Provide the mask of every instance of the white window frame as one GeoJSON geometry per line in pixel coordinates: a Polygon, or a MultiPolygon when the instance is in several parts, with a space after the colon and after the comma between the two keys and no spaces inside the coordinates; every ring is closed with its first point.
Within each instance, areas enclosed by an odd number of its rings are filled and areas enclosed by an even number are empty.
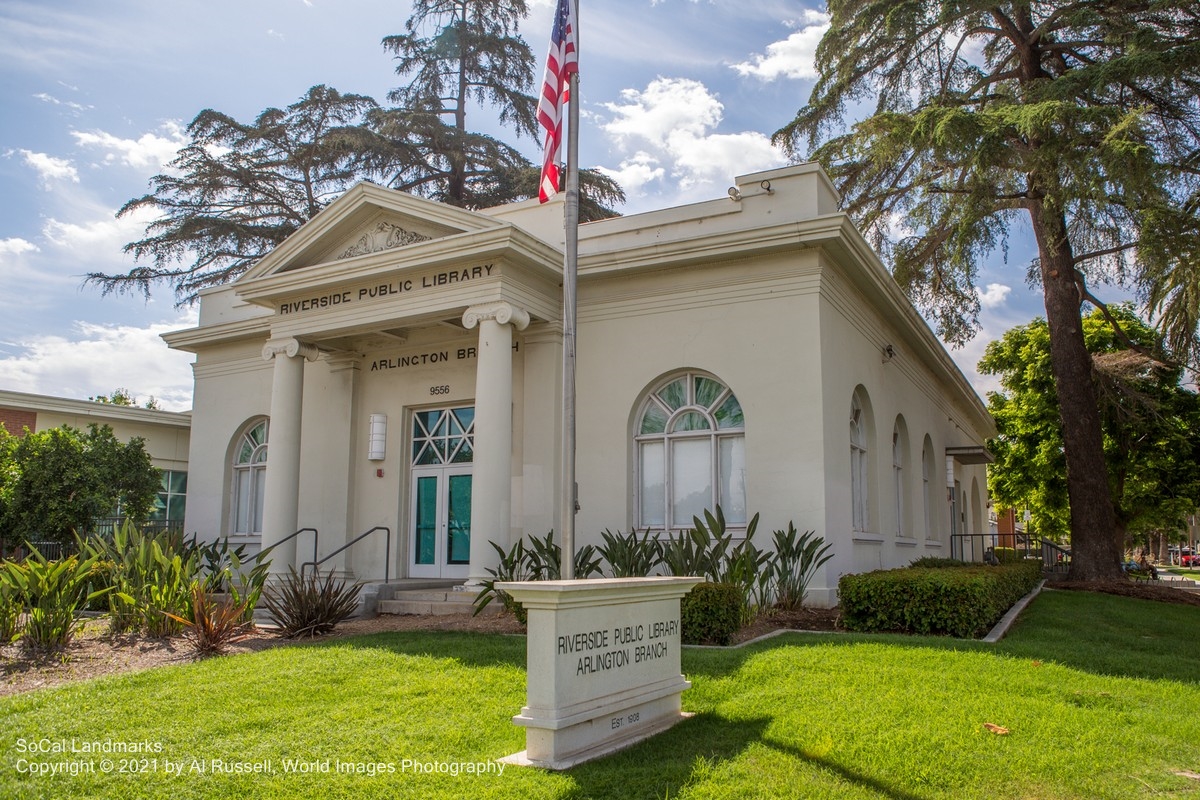
{"type": "Polygon", "coordinates": [[[869,522],[868,445],[867,441],[868,437],[866,413],[856,392],[852,397],[849,422],[852,529],[860,532],[867,531],[869,522]]]}
{"type": "Polygon", "coordinates": [[[269,420],[260,419],[246,426],[239,434],[234,445],[231,462],[232,479],[230,493],[230,535],[238,537],[261,537],[263,498],[268,460],[269,420]],[[249,493],[245,506],[248,512],[247,525],[243,526],[241,494],[243,474],[247,476],[245,484],[249,493]],[[255,441],[251,434],[263,427],[262,442],[255,441]],[[246,443],[250,445],[249,458],[243,462],[241,458],[246,443]]]}
{"type": "Polygon", "coordinates": [[[634,447],[635,477],[634,523],[637,528],[658,531],[677,531],[692,527],[692,518],[674,519],[675,457],[676,447],[699,442],[708,442],[709,499],[704,508],[711,511],[720,503],[730,530],[744,529],[747,523],[747,501],[745,479],[745,432],[744,413],[735,394],[725,382],[708,373],[690,371],[674,374],[658,383],[643,401],[635,420],[634,447]],[[660,458],[656,459],[656,469],[661,469],[661,507],[654,514],[645,514],[647,499],[643,497],[647,454],[657,445],[660,458]],[[741,421],[738,425],[720,427],[717,411],[731,401],[736,404],[741,421]],[[659,394],[680,380],[684,381],[686,395],[681,404],[674,408],[659,394]],[[697,379],[705,379],[721,387],[706,404],[699,402],[696,393],[697,379]],[[645,417],[653,409],[666,418],[661,432],[642,433],[645,417]],[[689,414],[698,414],[708,427],[696,430],[675,430],[689,414]],[[723,453],[735,459],[734,474],[724,475],[722,465],[723,453]],[[735,503],[721,502],[722,498],[733,499],[735,503]]]}
{"type": "Polygon", "coordinates": [[[892,445],[892,460],[893,482],[896,522],[896,537],[905,537],[904,522],[904,496],[903,449],[899,424],[893,428],[892,445]]]}

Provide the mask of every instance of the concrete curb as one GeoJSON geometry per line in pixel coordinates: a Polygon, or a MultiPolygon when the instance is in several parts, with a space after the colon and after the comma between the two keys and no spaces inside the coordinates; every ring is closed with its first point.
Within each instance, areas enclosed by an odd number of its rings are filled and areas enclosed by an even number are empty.
{"type": "Polygon", "coordinates": [[[1011,626],[1019,615],[1026,607],[1041,591],[1047,582],[1043,579],[1032,591],[1018,601],[1000,620],[981,641],[988,643],[995,643],[1005,636],[1011,626]]]}

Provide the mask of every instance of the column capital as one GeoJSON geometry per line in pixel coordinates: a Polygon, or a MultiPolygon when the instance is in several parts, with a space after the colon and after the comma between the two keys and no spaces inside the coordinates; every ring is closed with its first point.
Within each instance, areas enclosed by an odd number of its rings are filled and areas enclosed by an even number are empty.
{"type": "Polygon", "coordinates": [[[287,338],[269,339],[263,347],[262,356],[265,361],[271,361],[278,355],[285,355],[289,357],[301,356],[308,361],[315,361],[320,353],[314,345],[301,342],[292,336],[287,338]]]}
{"type": "Polygon", "coordinates": [[[464,327],[468,329],[475,328],[481,320],[492,319],[501,324],[511,324],[518,330],[523,330],[529,325],[530,319],[528,312],[507,302],[500,301],[481,304],[469,307],[464,314],[462,320],[464,327]]]}

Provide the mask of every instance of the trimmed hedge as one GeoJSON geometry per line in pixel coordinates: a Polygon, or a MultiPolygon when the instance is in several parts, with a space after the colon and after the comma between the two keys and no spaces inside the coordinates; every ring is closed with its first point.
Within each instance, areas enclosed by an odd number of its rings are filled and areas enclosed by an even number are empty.
{"type": "Polygon", "coordinates": [[[740,589],[733,584],[708,582],[696,585],[681,601],[681,641],[685,644],[727,645],[735,632],[740,628],[742,615],[743,599],[740,589]]]}
{"type": "Polygon", "coordinates": [[[848,630],[866,632],[897,632],[975,638],[985,635],[1010,607],[1036,586],[1042,577],[1040,561],[993,567],[969,564],[958,568],[907,568],[846,575],[839,580],[839,594],[843,623],[848,630]]]}

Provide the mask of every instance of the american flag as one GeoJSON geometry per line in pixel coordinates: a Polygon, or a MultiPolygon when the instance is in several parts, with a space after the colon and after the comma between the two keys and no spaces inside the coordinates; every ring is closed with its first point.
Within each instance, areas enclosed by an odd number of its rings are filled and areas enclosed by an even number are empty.
{"type": "Polygon", "coordinates": [[[537,114],[539,124],[545,133],[544,157],[539,192],[540,201],[544,203],[559,190],[559,157],[563,128],[563,112],[565,104],[570,101],[569,92],[569,75],[578,71],[578,60],[574,0],[559,0],[546,65],[542,90],[538,105],[537,114]]]}

